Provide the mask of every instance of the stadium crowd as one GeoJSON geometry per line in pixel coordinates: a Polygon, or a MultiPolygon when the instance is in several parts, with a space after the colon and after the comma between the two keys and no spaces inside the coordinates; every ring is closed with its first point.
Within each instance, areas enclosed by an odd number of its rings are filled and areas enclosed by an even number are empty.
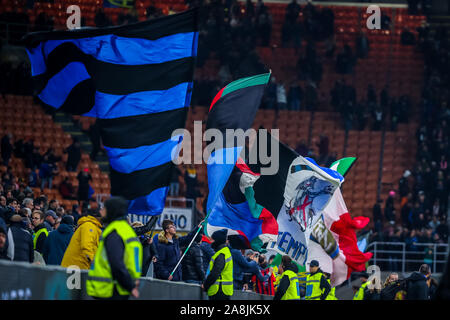
{"type": "MultiPolygon", "coordinates": [[[[374,231],[369,241],[377,241],[405,243],[408,251],[422,251],[423,255],[418,253],[417,258],[429,263],[433,261],[433,247],[418,247],[417,244],[426,243],[435,244],[444,244],[448,243],[449,230],[448,225],[448,203],[450,180],[448,165],[450,132],[448,124],[450,117],[448,106],[449,92],[449,77],[447,72],[450,62],[449,45],[445,28],[440,28],[432,35],[428,26],[424,25],[419,30],[418,48],[424,53],[425,63],[425,80],[422,95],[420,125],[416,133],[416,138],[418,147],[415,166],[410,170],[406,170],[399,180],[397,191],[391,190],[384,206],[384,212],[382,212],[380,202],[375,204],[373,209],[374,231]],[[400,212],[394,209],[395,202],[400,203],[400,212]]],[[[399,266],[391,264],[389,270],[395,270],[399,266]]]]}
{"type": "MultiPolygon", "coordinates": [[[[103,207],[92,209],[85,205],[81,211],[76,205],[71,211],[67,211],[54,199],[49,200],[44,194],[35,199],[27,186],[22,192],[15,189],[0,194],[0,259],[25,262],[43,265],[55,265],[64,267],[75,266],[85,270],[89,269],[98,249],[100,238],[108,217],[116,214],[116,220],[124,219],[113,201],[107,201],[105,205],[108,215],[101,215],[103,207]]],[[[159,279],[171,281],[181,281],[210,287],[212,284],[208,282],[215,269],[208,273],[208,267],[213,256],[231,241],[222,231],[213,233],[212,239],[201,234],[195,229],[185,236],[179,237],[174,222],[170,220],[162,221],[162,231],[153,236],[153,227],[156,222],[154,217],[145,226],[138,222],[131,224],[143,247],[142,276],[153,276],[159,279]],[[190,241],[195,240],[177,269],[177,263],[190,241]]],[[[281,299],[290,287],[290,281],[285,276],[286,270],[298,275],[301,290],[300,297],[309,297],[305,289],[310,278],[317,275],[320,279],[321,300],[337,299],[334,290],[329,283],[330,275],[322,271],[317,261],[311,261],[309,273],[299,272],[299,267],[287,256],[283,256],[280,265],[273,264],[275,257],[247,250],[238,250],[229,246],[233,263],[233,289],[259,293],[274,296],[275,301],[281,299]]],[[[351,279],[355,300],[425,300],[432,299],[438,284],[431,274],[431,269],[426,263],[419,267],[419,272],[413,272],[408,278],[399,279],[397,273],[391,273],[381,288],[367,288],[369,275],[365,272],[353,273],[351,279]]],[[[116,280],[130,290],[134,287],[124,266],[119,260],[115,261],[120,244],[107,247],[109,260],[116,280]]]]}

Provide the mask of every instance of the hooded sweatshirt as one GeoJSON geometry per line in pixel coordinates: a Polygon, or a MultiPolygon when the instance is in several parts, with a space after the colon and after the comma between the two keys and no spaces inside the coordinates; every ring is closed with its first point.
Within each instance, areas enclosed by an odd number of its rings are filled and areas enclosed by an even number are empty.
{"type": "Polygon", "coordinates": [[[407,291],[406,300],[428,300],[428,291],[427,280],[426,276],[419,272],[413,272],[407,280],[408,285],[407,287],[407,291]]]}
{"type": "Polygon", "coordinates": [[[72,265],[76,265],[81,269],[89,270],[90,265],[93,260],[98,247],[100,237],[102,232],[101,228],[102,226],[98,219],[92,216],[83,216],[78,221],[78,227],[73,235],[62,259],[61,266],[66,267],[66,268],[72,265]]]}
{"type": "Polygon", "coordinates": [[[11,230],[14,242],[14,261],[20,261],[33,263],[34,259],[33,241],[32,236],[24,227],[22,222],[12,222],[10,226],[10,230],[11,230]]]}

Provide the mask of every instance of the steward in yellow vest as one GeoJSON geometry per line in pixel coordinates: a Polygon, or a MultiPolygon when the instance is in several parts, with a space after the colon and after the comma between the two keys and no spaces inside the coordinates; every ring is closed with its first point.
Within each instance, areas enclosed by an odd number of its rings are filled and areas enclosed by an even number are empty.
{"type": "Polygon", "coordinates": [[[143,255],[143,251],[141,243],[135,232],[128,222],[127,217],[128,202],[124,199],[120,197],[114,197],[105,202],[106,211],[103,207],[100,211],[104,221],[108,224],[102,234],[97,251],[87,277],[86,288],[87,294],[98,299],[113,299],[124,300],[128,299],[130,294],[135,298],[139,298],[138,286],[141,273],[143,255]]]}
{"type": "Polygon", "coordinates": [[[326,275],[328,284],[330,284],[331,289],[328,295],[327,294],[326,300],[338,300],[338,299],[335,295],[335,287],[331,287],[330,276],[329,274],[325,273],[324,274],[326,275]]]}
{"type": "Polygon", "coordinates": [[[310,263],[310,274],[308,274],[306,282],[306,291],[305,300],[325,300],[331,290],[331,287],[326,277],[323,273],[319,267],[319,262],[316,260],[312,260],[310,263]]]}
{"type": "Polygon", "coordinates": [[[368,280],[369,276],[366,272],[362,272],[360,276],[360,279],[362,284],[356,292],[353,298],[353,300],[367,300],[367,295],[369,288],[366,287],[371,283],[368,280]]]}
{"type": "Polygon", "coordinates": [[[298,278],[298,269],[289,256],[285,255],[282,259],[281,265],[279,267],[279,273],[283,273],[280,281],[275,295],[273,300],[300,300],[300,290],[298,278]]]}
{"type": "Polygon", "coordinates": [[[46,229],[44,222],[45,216],[43,212],[39,210],[35,210],[32,214],[32,223],[34,228],[33,241],[33,249],[37,251],[42,254],[44,246],[45,240],[50,232],[46,229]]]}
{"type": "Polygon", "coordinates": [[[211,237],[213,241],[212,246],[215,252],[210,261],[207,275],[202,287],[207,293],[210,300],[229,300],[233,294],[233,261],[230,249],[227,245],[227,229],[223,229],[213,233],[211,237]]]}

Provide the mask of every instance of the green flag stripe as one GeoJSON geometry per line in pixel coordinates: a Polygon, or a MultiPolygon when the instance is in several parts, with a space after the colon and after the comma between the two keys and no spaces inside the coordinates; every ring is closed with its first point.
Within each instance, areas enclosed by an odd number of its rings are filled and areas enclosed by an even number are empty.
{"type": "Polygon", "coordinates": [[[227,85],[224,89],[221,96],[222,97],[230,93],[239,89],[241,89],[252,86],[260,85],[264,85],[268,83],[271,73],[266,73],[268,74],[263,74],[255,76],[239,79],[227,85]]]}
{"type": "Polygon", "coordinates": [[[345,176],[356,160],[356,157],[345,157],[347,158],[343,158],[336,161],[329,167],[339,172],[342,176],[345,176]]]}

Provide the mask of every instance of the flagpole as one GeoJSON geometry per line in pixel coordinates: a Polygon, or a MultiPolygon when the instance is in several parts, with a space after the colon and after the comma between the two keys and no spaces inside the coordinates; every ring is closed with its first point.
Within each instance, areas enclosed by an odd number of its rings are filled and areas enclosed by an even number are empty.
{"type": "Polygon", "coordinates": [[[150,238],[154,237],[153,236],[153,232],[155,228],[157,219],[158,219],[157,216],[154,216],[150,219],[153,220],[152,223],[150,238]]]}
{"type": "Polygon", "coordinates": [[[182,256],[173,270],[170,275],[171,277],[183,259],[189,249],[196,238],[198,234],[202,227],[202,225],[200,225],[197,231],[182,256]]]}

